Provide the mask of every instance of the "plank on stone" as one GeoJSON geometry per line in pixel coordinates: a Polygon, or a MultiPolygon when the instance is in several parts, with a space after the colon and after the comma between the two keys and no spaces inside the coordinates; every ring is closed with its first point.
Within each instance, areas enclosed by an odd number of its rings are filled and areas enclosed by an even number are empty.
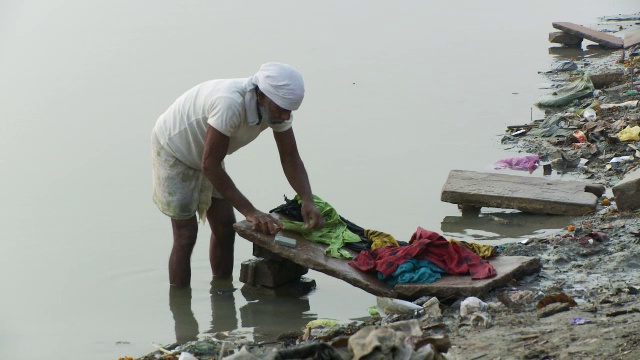
{"type": "Polygon", "coordinates": [[[603,46],[614,49],[623,48],[624,44],[623,40],[621,38],[595,30],[583,26],[568,22],[553,22],[552,25],[555,28],[572,35],[590,40],[603,46]]]}
{"type": "MultiPolygon", "coordinates": [[[[471,276],[445,276],[434,283],[428,284],[404,284],[393,287],[380,281],[374,273],[365,273],[348,265],[348,260],[324,256],[325,245],[312,242],[296,234],[284,231],[284,235],[297,239],[297,246],[294,248],[278,245],[274,242],[274,236],[260,233],[253,230],[252,224],[245,220],[234,224],[234,228],[240,236],[290,261],[337,278],[374,295],[378,296],[414,300],[423,294],[438,294],[438,296],[472,296],[483,293],[497,286],[502,286],[508,281],[539,270],[539,259],[527,257],[497,257],[489,260],[496,269],[498,275],[494,278],[479,280],[471,280],[471,276]]],[[[355,252],[345,249],[355,256],[355,252]]]]}
{"type": "Polygon", "coordinates": [[[626,34],[625,34],[623,42],[624,46],[625,49],[640,44],[640,30],[637,30],[630,33],[626,34]]]}
{"type": "Polygon", "coordinates": [[[441,201],[463,205],[470,205],[480,207],[489,207],[513,209],[533,213],[567,215],[582,215],[595,211],[598,199],[605,191],[604,186],[575,181],[552,180],[543,178],[519,176],[458,170],[452,170],[441,192],[441,201]]]}

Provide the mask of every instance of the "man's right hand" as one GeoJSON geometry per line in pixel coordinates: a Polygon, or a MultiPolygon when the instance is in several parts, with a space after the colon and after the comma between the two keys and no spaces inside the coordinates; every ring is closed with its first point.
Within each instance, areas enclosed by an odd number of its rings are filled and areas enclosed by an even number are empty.
{"type": "Polygon", "coordinates": [[[254,210],[246,216],[247,220],[253,223],[253,229],[261,232],[265,234],[275,234],[279,230],[284,229],[284,225],[280,221],[268,214],[258,210],[254,210]]]}

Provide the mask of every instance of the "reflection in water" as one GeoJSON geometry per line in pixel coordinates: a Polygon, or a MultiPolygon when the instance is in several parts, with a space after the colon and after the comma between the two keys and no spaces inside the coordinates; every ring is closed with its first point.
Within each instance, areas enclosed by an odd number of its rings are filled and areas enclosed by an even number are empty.
{"type": "Polygon", "coordinates": [[[309,300],[305,297],[298,298],[294,297],[278,297],[266,295],[261,295],[251,294],[242,292],[248,303],[240,309],[242,327],[254,327],[254,341],[272,341],[280,335],[295,330],[302,330],[308,322],[317,319],[316,314],[304,314],[310,310],[309,300]]]}
{"type": "MultiPolygon", "coordinates": [[[[280,335],[295,330],[302,330],[308,322],[317,318],[316,314],[306,314],[310,309],[309,299],[305,297],[293,297],[266,295],[260,295],[242,292],[248,303],[240,308],[242,327],[254,329],[254,341],[271,341],[280,335]]],[[[232,279],[222,279],[214,278],[211,282],[210,294],[211,298],[211,326],[207,333],[231,332],[239,328],[236,307],[234,288],[232,279]]],[[[199,333],[198,324],[191,307],[192,292],[191,288],[181,288],[170,286],[170,309],[175,322],[175,328],[176,342],[180,344],[197,339],[199,333]]]]}
{"type": "Polygon", "coordinates": [[[210,291],[211,299],[211,327],[208,333],[213,333],[236,330],[238,324],[235,301],[234,292],[237,289],[233,287],[233,282],[231,278],[225,279],[214,278],[211,282],[211,287],[210,291]]]}
{"type": "Polygon", "coordinates": [[[553,215],[544,215],[519,212],[514,212],[506,213],[496,212],[494,213],[481,213],[479,217],[471,216],[446,216],[441,223],[441,229],[445,237],[468,241],[488,240],[492,245],[517,241],[535,235],[539,236],[547,230],[557,230],[565,227],[571,222],[571,217],[567,216],[553,215]]]}
{"type": "Polygon", "coordinates": [[[169,299],[169,307],[174,319],[175,325],[176,342],[180,344],[193,340],[196,340],[199,331],[197,322],[191,308],[192,290],[190,287],[182,288],[170,286],[169,299]]]}

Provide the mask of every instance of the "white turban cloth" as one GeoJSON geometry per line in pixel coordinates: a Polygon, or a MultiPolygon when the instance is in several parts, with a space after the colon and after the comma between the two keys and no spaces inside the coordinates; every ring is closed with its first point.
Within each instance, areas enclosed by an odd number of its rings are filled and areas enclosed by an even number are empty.
{"type": "Polygon", "coordinates": [[[272,62],[263,64],[251,80],[253,84],[258,86],[260,90],[279,106],[287,110],[293,111],[298,109],[302,102],[304,95],[304,83],[302,75],[290,65],[280,63],[272,62]]]}

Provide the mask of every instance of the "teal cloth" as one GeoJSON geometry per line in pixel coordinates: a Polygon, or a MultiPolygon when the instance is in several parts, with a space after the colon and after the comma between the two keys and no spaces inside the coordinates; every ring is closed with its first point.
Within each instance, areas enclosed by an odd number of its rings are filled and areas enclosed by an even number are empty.
{"type": "MultiPolygon", "coordinates": [[[[343,248],[346,242],[361,242],[360,237],[347,229],[347,225],[341,220],[339,215],[335,209],[328,203],[317,196],[313,194],[313,202],[321,213],[326,225],[320,229],[306,229],[303,222],[287,220],[281,220],[286,230],[298,233],[308,240],[329,245],[324,252],[325,255],[337,258],[352,259],[353,257],[350,253],[343,248]]],[[[301,203],[300,197],[296,194],[295,200],[301,203]]]]}
{"type": "Polygon", "coordinates": [[[386,278],[381,272],[378,272],[378,278],[388,284],[392,286],[396,285],[398,283],[432,283],[441,278],[441,274],[447,272],[439,267],[432,262],[428,260],[411,259],[406,262],[398,266],[395,272],[386,278]]]}

